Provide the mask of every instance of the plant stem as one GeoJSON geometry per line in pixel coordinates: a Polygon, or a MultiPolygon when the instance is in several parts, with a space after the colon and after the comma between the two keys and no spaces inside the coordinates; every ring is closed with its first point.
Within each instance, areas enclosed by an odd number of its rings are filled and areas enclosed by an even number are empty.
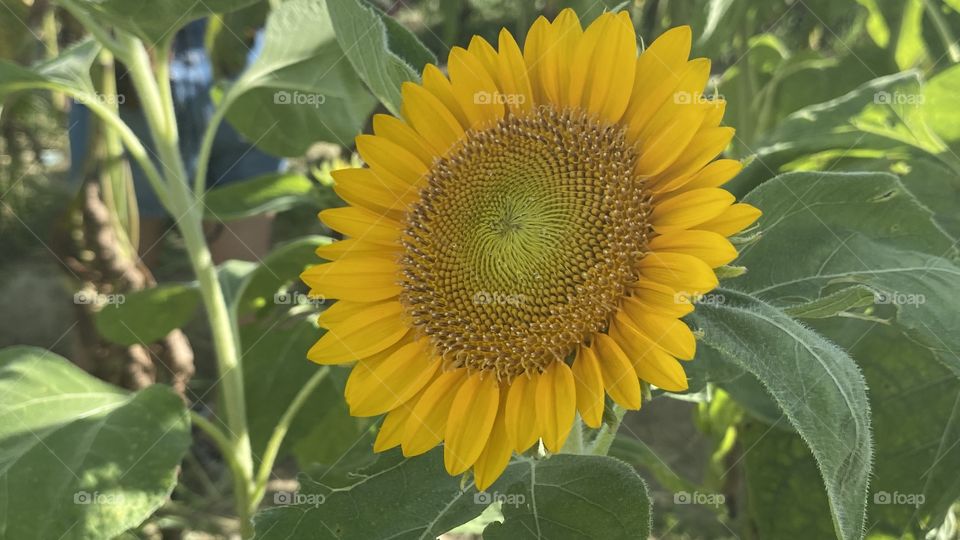
{"type": "Polygon", "coordinates": [[[193,187],[194,196],[202,201],[206,185],[206,179],[211,151],[218,129],[224,118],[232,100],[228,91],[219,105],[215,110],[213,115],[205,130],[198,157],[193,187]]]}
{"type": "Polygon", "coordinates": [[[214,263],[203,233],[203,213],[201,201],[194,196],[187,183],[188,177],[179,148],[177,128],[169,86],[168,73],[169,40],[158,46],[156,67],[151,69],[150,58],[142,42],[128,34],[120,34],[120,44],[130,56],[128,66],[167,179],[168,209],[174,217],[181,232],[190,261],[200,286],[200,291],[206,310],[215,347],[230,445],[229,452],[236,463],[234,473],[236,505],[242,534],[246,539],[253,536],[249,500],[252,491],[253,463],[247,421],[242,367],[239,355],[239,343],[214,263]],[[161,92],[157,79],[168,88],[161,92]]]}
{"type": "Polygon", "coordinates": [[[570,433],[560,452],[561,453],[579,455],[584,453],[583,434],[583,423],[578,413],[575,417],[570,433]]]}
{"type": "Polygon", "coordinates": [[[924,0],[926,11],[931,18],[940,36],[952,62],[956,63],[960,62],[960,46],[952,34],[949,25],[939,10],[939,6],[935,4],[932,0],[924,0]]]}
{"type": "Polygon", "coordinates": [[[274,430],[267,444],[256,478],[250,502],[251,513],[255,510],[262,500],[266,492],[266,486],[283,440],[291,424],[313,390],[323,381],[330,371],[330,366],[324,366],[315,372],[312,376],[301,388],[284,413],[274,430]]]}
{"type": "Polygon", "coordinates": [[[614,404],[613,409],[615,420],[612,424],[602,426],[594,441],[593,445],[588,454],[605,456],[607,455],[624,417],[626,410],[618,405],[614,404]]]}

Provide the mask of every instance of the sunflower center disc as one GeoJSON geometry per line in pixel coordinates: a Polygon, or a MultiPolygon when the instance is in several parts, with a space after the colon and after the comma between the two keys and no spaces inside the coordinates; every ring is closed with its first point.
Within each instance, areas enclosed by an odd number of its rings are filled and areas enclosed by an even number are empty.
{"type": "Polygon", "coordinates": [[[542,107],[523,116],[509,115],[487,130],[469,132],[454,150],[434,164],[418,201],[409,212],[404,238],[402,302],[417,328],[428,336],[448,364],[493,372],[506,381],[523,372],[541,369],[551,361],[565,359],[586,336],[605,329],[629,282],[637,279],[635,264],[645,249],[648,232],[649,196],[633,175],[636,152],[628,145],[622,129],[601,123],[581,113],[542,107]]]}

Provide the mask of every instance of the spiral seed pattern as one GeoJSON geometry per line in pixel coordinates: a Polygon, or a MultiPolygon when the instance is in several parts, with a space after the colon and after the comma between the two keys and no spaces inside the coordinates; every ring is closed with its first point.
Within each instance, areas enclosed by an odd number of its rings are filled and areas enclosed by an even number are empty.
{"type": "Polygon", "coordinates": [[[632,173],[637,155],[620,127],[602,124],[580,112],[543,106],[524,115],[509,115],[487,129],[471,131],[451,153],[434,163],[418,200],[408,212],[403,241],[401,300],[415,327],[429,337],[447,365],[494,372],[499,379],[508,381],[524,372],[542,370],[549,362],[566,360],[588,335],[605,330],[628,285],[637,278],[636,263],[646,249],[649,228],[650,196],[632,173]]]}

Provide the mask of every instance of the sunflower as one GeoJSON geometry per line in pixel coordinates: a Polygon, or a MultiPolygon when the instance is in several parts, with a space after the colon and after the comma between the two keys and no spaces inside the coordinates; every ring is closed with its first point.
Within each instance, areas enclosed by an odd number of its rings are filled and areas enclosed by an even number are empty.
{"type": "Polygon", "coordinates": [[[630,16],[606,12],[584,30],[573,10],[564,10],[551,22],[541,16],[531,27],[522,50],[509,31],[501,30],[497,49],[476,36],[466,49],[454,47],[448,57],[448,76],[432,64],[423,69],[422,84],[403,83],[401,116],[375,115],[372,135],[360,135],[355,142],[366,167],[334,171],[335,190],[348,206],[320,212],[321,221],[348,238],[317,250],[326,263],[310,267],[302,276],[313,294],[339,300],[318,317],[326,333],[307,354],[310,360],[324,365],[354,363],[344,394],[353,416],[386,415],[374,444],[375,452],[399,446],[406,457],[421,454],[443,442],[446,471],[457,476],[472,467],[478,489],[484,490],[503,472],[513,452],[524,452],[539,440],[549,452],[561,451],[578,412],[587,427],[600,427],[607,395],[626,410],[641,407],[641,380],[668,391],[685,391],[688,382],[679,361],[695,357],[695,336],[681,319],[694,309],[692,298],[717,286],[714,270],[738,256],[727,237],[748,227],[761,213],[718,187],[741,171],[739,161],[714,158],[730,143],[734,130],[720,125],[725,102],[702,97],[711,67],[707,59],[688,60],[691,44],[690,27],[671,28],[639,55],[630,16]]]}

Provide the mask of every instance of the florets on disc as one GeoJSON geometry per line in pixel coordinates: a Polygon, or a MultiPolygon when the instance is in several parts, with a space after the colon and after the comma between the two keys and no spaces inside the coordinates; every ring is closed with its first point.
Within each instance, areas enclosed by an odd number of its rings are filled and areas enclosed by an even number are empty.
{"type": "Polygon", "coordinates": [[[636,263],[645,251],[649,229],[650,197],[633,173],[636,156],[621,127],[603,124],[580,112],[542,106],[522,116],[508,115],[487,129],[469,132],[459,146],[434,163],[417,203],[409,211],[403,242],[401,301],[417,328],[428,337],[448,365],[492,372],[506,381],[526,371],[543,369],[550,361],[566,359],[580,342],[596,332],[605,330],[629,283],[637,279],[636,263]]]}

